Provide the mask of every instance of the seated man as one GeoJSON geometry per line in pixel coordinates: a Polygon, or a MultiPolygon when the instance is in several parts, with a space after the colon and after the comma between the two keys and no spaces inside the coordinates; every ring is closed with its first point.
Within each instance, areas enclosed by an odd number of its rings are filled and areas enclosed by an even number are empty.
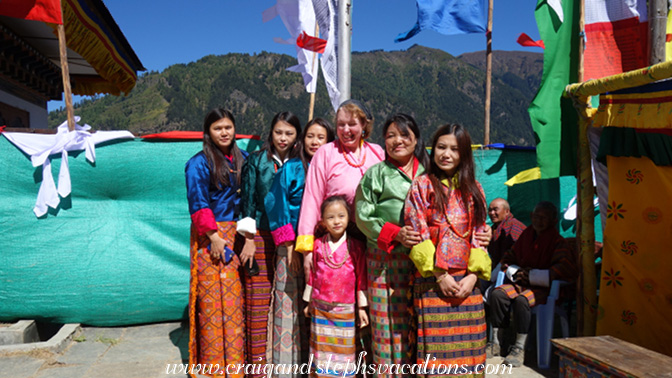
{"type": "Polygon", "coordinates": [[[538,304],[545,304],[552,280],[574,280],[577,274],[577,265],[571,250],[556,228],[558,219],[556,207],[551,202],[543,201],[536,205],[531,217],[532,225],[525,229],[511,250],[506,252],[501,259],[502,270],[506,270],[511,283],[506,283],[496,288],[490,296],[491,323],[495,337],[488,349],[494,355],[499,355],[498,329],[507,326],[510,310],[513,310],[517,335],[515,344],[503,362],[516,367],[522,365],[524,358],[524,347],[531,320],[531,308],[538,304]]]}
{"type": "Polygon", "coordinates": [[[484,299],[487,304],[492,286],[495,282],[500,268],[499,263],[503,254],[507,251],[511,249],[526,227],[523,223],[516,219],[510,211],[510,206],[507,200],[500,198],[496,198],[490,202],[488,213],[492,223],[492,238],[487,250],[492,262],[492,273],[490,281],[480,280],[481,293],[484,293],[484,299]]]}
{"type": "Polygon", "coordinates": [[[507,251],[511,249],[520,236],[523,231],[526,227],[523,223],[516,219],[510,211],[510,206],[507,200],[500,198],[496,198],[489,204],[488,213],[493,224],[492,227],[493,233],[491,241],[488,247],[488,252],[492,261],[492,267],[495,268],[500,261],[503,254],[507,251]]]}

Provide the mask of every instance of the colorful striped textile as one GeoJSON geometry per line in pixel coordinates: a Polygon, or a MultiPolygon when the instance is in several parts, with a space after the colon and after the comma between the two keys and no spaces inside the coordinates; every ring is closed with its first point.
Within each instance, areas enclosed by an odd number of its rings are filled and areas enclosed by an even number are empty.
{"type": "MultiPolygon", "coordinates": [[[[198,237],[195,229],[192,225],[190,245],[191,267],[191,275],[189,297],[189,318],[190,330],[189,353],[189,364],[218,364],[223,368],[230,364],[244,364],[244,348],[245,342],[243,304],[243,294],[241,280],[237,269],[232,268],[230,264],[226,265],[219,259],[216,264],[212,262],[208,251],[209,239],[205,235],[198,237]]],[[[236,222],[218,222],[218,234],[233,245],[236,230],[236,222]]],[[[228,377],[244,377],[242,373],[228,377]]]]}
{"type": "Polygon", "coordinates": [[[536,304],[536,300],[534,292],[532,290],[525,288],[521,288],[521,292],[519,293],[516,288],[513,284],[503,284],[495,289],[503,290],[506,294],[508,298],[513,299],[521,295],[527,298],[530,308],[534,307],[536,304]]]}
{"type": "MultiPolygon", "coordinates": [[[[287,259],[287,250],[284,245],[277,248],[277,263],[275,272],[274,291],[273,354],[273,364],[300,364],[308,360],[309,341],[309,326],[303,313],[303,303],[301,297],[305,284],[303,268],[298,274],[291,272],[287,259]]],[[[296,377],[298,374],[280,374],[276,377],[296,377]]]]}
{"type": "MultiPolygon", "coordinates": [[[[429,362],[426,374],[418,374],[417,377],[450,376],[468,377],[483,376],[474,372],[477,365],[486,363],[485,345],[486,341],[486,325],[483,300],[479,288],[475,287],[471,295],[463,299],[448,297],[439,294],[440,290],[435,277],[423,278],[417,272],[414,284],[414,306],[418,316],[417,345],[417,363],[424,364],[429,356],[429,362]],[[447,374],[455,371],[446,372],[451,366],[466,367],[467,372],[459,371],[455,374],[447,374]]],[[[463,277],[465,270],[448,270],[458,282],[463,277]]]]}
{"type": "MultiPolygon", "coordinates": [[[[259,274],[251,277],[245,274],[245,298],[246,330],[247,337],[246,341],[247,359],[248,363],[265,365],[267,361],[267,344],[269,315],[271,303],[272,281],[274,274],[274,265],[275,247],[272,236],[269,231],[258,230],[254,240],[256,246],[255,257],[259,267],[259,274]]],[[[265,374],[259,374],[252,377],[263,377],[265,374]]]]}
{"type": "Polygon", "coordinates": [[[311,368],[311,377],[355,377],[354,371],[357,362],[355,341],[356,337],[355,324],[355,304],[349,304],[333,305],[315,299],[311,300],[311,311],[312,317],[311,326],[310,352],[313,359],[313,364],[311,368]],[[349,370],[334,371],[334,367],[339,363],[342,368],[349,364],[349,370]]]}
{"type": "MultiPolygon", "coordinates": [[[[410,362],[407,353],[409,346],[409,332],[412,320],[409,312],[411,284],[415,270],[412,262],[405,253],[394,251],[390,254],[378,248],[369,248],[367,254],[367,270],[370,320],[373,334],[372,350],[373,354],[373,362],[378,365],[385,364],[406,364],[410,362]]],[[[402,376],[398,374],[381,374],[380,377],[402,376]]]]}

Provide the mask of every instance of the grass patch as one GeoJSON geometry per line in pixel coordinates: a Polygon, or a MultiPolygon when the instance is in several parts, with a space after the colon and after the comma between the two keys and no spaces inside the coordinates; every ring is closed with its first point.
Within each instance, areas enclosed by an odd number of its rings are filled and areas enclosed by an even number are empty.
{"type": "Polygon", "coordinates": [[[112,338],[99,335],[95,338],[95,340],[93,341],[106,344],[109,346],[114,346],[120,343],[121,340],[119,339],[112,338]]]}

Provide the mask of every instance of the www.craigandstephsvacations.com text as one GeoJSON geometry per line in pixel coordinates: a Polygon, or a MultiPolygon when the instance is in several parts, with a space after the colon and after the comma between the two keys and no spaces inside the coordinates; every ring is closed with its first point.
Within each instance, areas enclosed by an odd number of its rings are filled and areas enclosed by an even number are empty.
{"type": "Polygon", "coordinates": [[[419,375],[426,374],[458,374],[479,373],[492,374],[512,374],[512,365],[500,364],[481,364],[471,367],[467,365],[459,365],[455,364],[449,365],[435,363],[436,358],[427,356],[422,364],[366,364],[365,360],[366,352],[361,352],[357,361],[333,362],[330,354],[327,361],[315,365],[311,354],[309,362],[301,364],[231,364],[224,366],[217,364],[167,364],[166,369],[166,374],[202,374],[206,375],[225,374],[229,375],[240,374],[263,374],[267,377],[277,376],[279,374],[308,374],[315,371],[319,374],[326,374],[345,377],[353,376],[358,373],[374,376],[385,374],[419,375]]]}

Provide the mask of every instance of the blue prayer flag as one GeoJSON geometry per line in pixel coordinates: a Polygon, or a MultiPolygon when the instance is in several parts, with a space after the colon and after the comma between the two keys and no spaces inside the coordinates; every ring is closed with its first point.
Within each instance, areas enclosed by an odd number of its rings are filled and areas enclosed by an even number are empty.
{"type": "Polygon", "coordinates": [[[418,11],[418,19],[415,25],[411,30],[400,34],[395,38],[395,42],[400,42],[408,39],[425,29],[430,29],[446,35],[476,33],[485,33],[487,20],[487,0],[416,0],[418,11]]]}

